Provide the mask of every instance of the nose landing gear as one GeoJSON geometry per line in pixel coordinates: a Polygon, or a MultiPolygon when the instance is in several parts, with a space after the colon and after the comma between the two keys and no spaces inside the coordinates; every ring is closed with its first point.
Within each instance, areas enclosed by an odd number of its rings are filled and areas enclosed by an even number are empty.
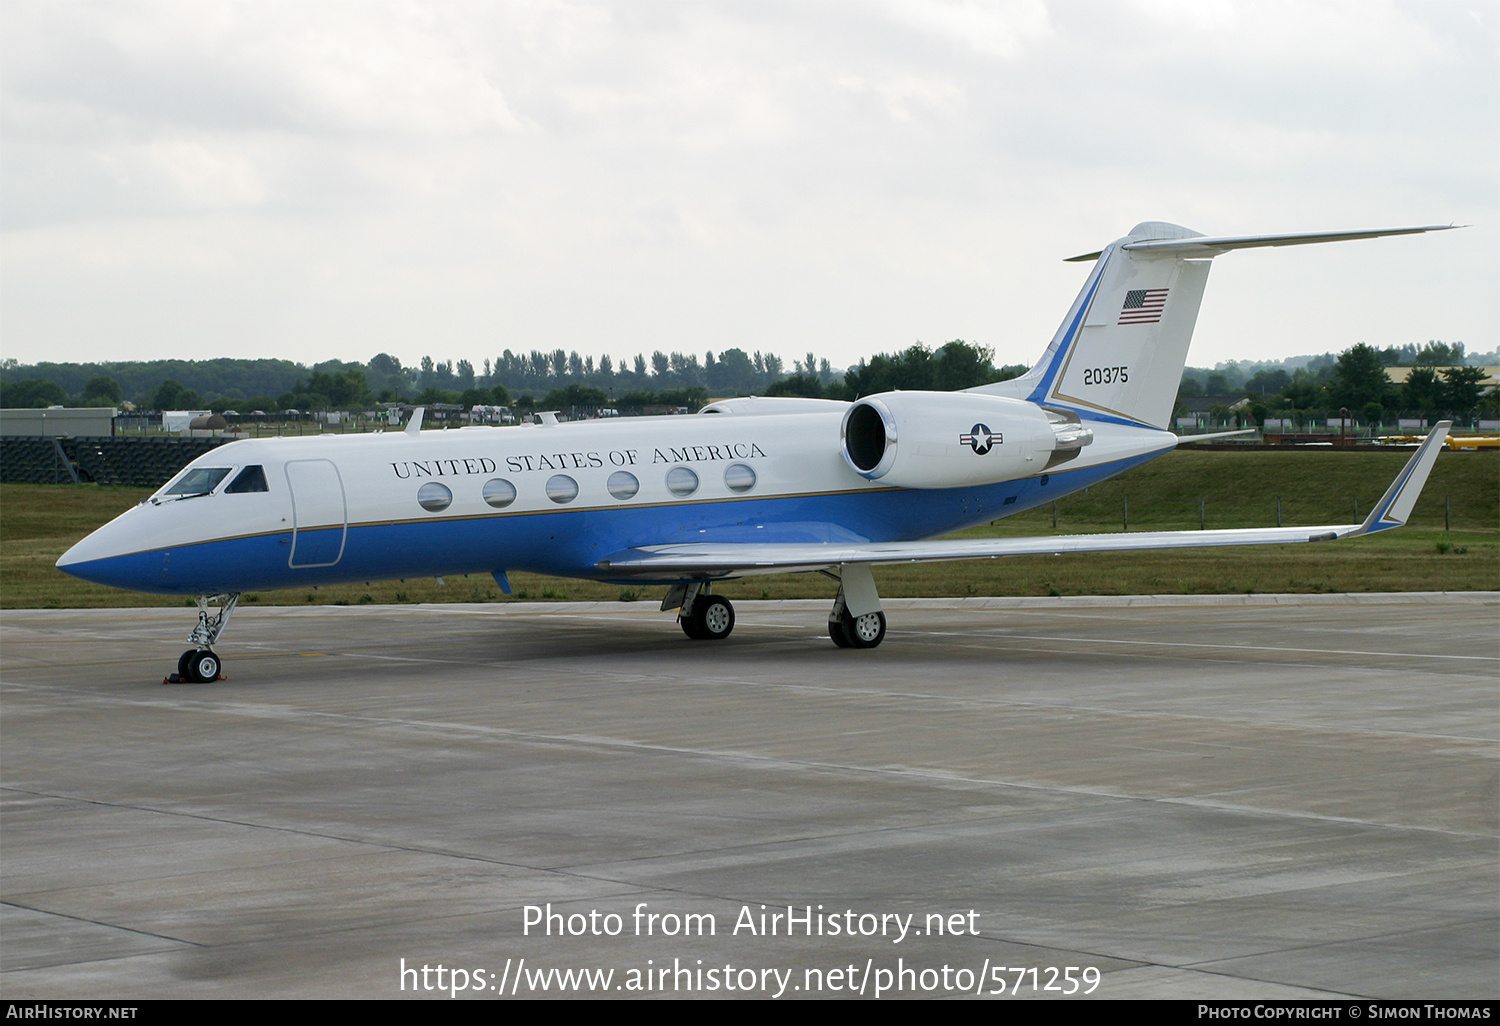
{"type": "Polygon", "coordinates": [[[239,592],[225,595],[198,596],[196,600],[198,609],[198,624],[186,640],[195,646],[180,655],[176,674],[169,674],[162,683],[207,683],[222,679],[222,664],[218,655],[211,650],[227,625],[239,598],[239,592]]]}

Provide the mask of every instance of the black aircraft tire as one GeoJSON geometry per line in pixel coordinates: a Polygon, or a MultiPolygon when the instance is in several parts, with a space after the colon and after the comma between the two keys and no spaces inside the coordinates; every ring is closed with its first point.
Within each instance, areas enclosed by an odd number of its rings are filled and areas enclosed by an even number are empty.
{"type": "Polygon", "coordinates": [[[721,640],[728,637],[733,630],[735,623],[735,614],[731,603],[724,597],[716,595],[698,599],[694,604],[692,619],[697,632],[696,637],[702,640],[721,640]]]}
{"type": "Polygon", "coordinates": [[[850,647],[862,649],[874,648],[880,645],[886,635],[886,619],[883,611],[854,617],[846,612],[843,619],[843,626],[850,643],[850,647]]]}
{"type": "Polygon", "coordinates": [[[189,665],[192,658],[196,653],[196,650],[186,650],[180,657],[177,666],[177,673],[179,678],[184,681],[189,679],[189,665]]]}
{"type": "Polygon", "coordinates": [[[836,646],[842,649],[846,649],[854,647],[852,643],[842,620],[829,619],[828,624],[828,631],[830,637],[836,646]]]}
{"type": "Polygon", "coordinates": [[[698,633],[698,629],[695,623],[693,616],[680,616],[678,620],[678,624],[689,639],[696,640],[702,640],[702,635],[698,633]]]}
{"type": "Polygon", "coordinates": [[[194,683],[207,683],[218,680],[220,674],[221,664],[218,655],[208,650],[201,650],[191,653],[187,666],[187,678],[194,683]]]}

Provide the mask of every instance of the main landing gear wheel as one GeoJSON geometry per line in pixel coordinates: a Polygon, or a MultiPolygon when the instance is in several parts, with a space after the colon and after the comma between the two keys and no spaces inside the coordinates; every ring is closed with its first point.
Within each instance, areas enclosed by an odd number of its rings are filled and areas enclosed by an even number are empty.
{"type": "Polygon", "coordinates": [[[693,640],[720,640],[729,636],[735,624],[735,615],[731,603],[721,595],[699,596],[693,604],[691,613],[679,621],[686,635],[693,640]]]}
{"type": "Polygon", "coordinates": [[[883,612],[870,613],[855,617],[845,612],[840,619],[829,621],[829,633],[831,638],[839,648],[869,649],[879,646],[886,635],[886,619],[883,612]]]}

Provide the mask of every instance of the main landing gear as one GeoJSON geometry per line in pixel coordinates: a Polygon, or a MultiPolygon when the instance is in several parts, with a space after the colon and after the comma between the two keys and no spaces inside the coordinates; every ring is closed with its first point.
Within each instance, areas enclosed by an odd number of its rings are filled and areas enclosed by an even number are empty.
{"type": "Polygon", "coordinates": [[[218,655],[211,650],[226,627],[239,598],[239,593],[197,597],[198,624],[186,640],[197,647],[185,651],[179,658],[177,672],[166,677],[162,683],[207,683],[221,679],[222,664],[218,655]]]}
{"type": "Polygon", "coordinates": [[[840,589],[828,618],[829,636],[838,648],[866,649],[878,647],[884,639],[886,634],[886,621],[874,583],[871,568],[866,564],[843,564],[840,568],[840,589]]]}
{"type": "MultiPolygon", "coordinates": [[[[886,622],[870,567],[865,564],[841,564],[840,588],[828,619],[829,636],[837,647],[849,649],[870,649],[880,645],[886,636],[886,622]]],[[[720,640],[729,636],[735,625],[735,612],[728,599],[710,593],[711,582],[689,582],[672,586],[663,600],[661,611],[678,609],[678,622],[686,636],[693,640],[720,640]]]]}
{"type": "Polygon", "coordinates": [[[678,608],[678,622],[687,637],[693,640],[721,640],[728,637],[734,628],[735,618],[733,607],[727,598],[710,594],[709,582],[690,582],[673,586],[663,600],[662,611],[678,608]]]}

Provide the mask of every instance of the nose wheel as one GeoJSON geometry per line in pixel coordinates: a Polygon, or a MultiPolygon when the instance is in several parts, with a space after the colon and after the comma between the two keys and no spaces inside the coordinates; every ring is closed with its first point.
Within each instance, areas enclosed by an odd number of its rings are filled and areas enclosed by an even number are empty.
{"type": "Polygon", "coordinates": [[[169,683],[209,683],[220,679],[221,662],[217,654],[207,649],[201,650],[189,650],[183,653],[179,659],[176,680],[168,679],[169,683]]]}

